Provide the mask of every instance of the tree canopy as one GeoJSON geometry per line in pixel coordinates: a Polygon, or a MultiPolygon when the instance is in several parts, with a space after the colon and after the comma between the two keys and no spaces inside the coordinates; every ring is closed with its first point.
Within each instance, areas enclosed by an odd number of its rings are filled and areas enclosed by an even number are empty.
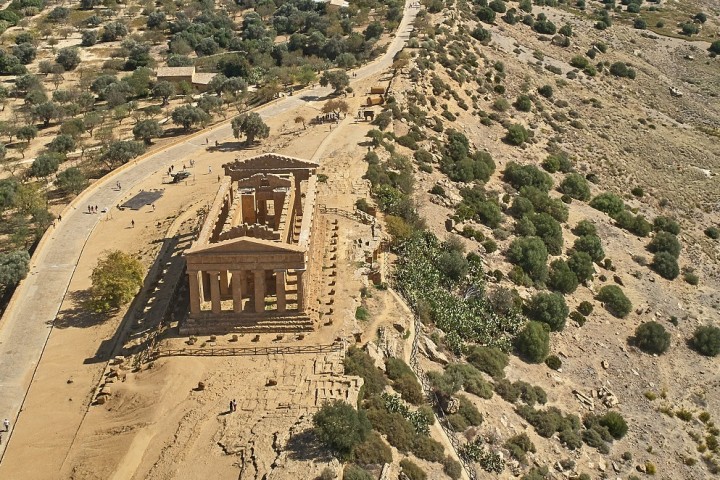
{"type": "Polygon", "coordinates": [[[91,299],[90,303],[93,309],[98,312],[107,312],[119,308],[131,301],[143,285],[144,269],[141,263],[130,255],[118,250],[106,252],[99,260],[91,275],[92,285],[90,292],[91,299]]]}
{"type": "Polygon", "coordinates": [[[246,144],[250,145],[258,138],[267,138],[270,133],[270,129],[261,118],[259,114],[255,112],[251,112],[236,117],[232,120],[231,124],[235,138],[239,138],[243,133],[246,137],[246,144]]]}

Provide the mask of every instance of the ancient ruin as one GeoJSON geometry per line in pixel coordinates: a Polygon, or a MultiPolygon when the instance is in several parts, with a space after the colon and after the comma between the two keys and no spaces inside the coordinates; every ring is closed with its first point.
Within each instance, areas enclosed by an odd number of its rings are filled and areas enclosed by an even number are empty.
{"type": "Polygon", "coordinates": [[[186,253],[189,299],[189,317],[181,326],[181,332],[190,333],[223,332],[273,319],[276,329],[292,331],[312,328],[311,312],[308,305],[307,287],[321,266],[311,264],[317,216],[315,162],[269,153],[223,165],[225,174],[196,241],[186,253]]]}

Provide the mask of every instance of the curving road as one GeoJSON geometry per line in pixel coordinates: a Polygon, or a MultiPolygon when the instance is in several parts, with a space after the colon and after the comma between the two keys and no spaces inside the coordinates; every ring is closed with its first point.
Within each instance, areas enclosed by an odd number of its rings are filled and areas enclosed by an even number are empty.
{"type": "MultiPolygon", "coordinates": [[[[47,231],[32,259],[30,273],[17,289],[0,323],[0,419],[7,418],[11,421],[10,433],[1,433],[0,462],[12,433],[12,427],[19,416],[28,390],[50,334],[55,320],[87,240],[103,215],[85,215],[85,204],[111,208],[119,203],[134,186],[156,171],[165,170],[171,165],[193,157],[197,153],[206,149],[201,141],[206,138],[212,143],[224,141],[232,136],[231,125],[227,122],[198,133],[156,153],[150,154],[104,177],[77,198],[62,214],[62,220],[57,227],[47,231]],[[111,188],[117,181],[123,186],[121,191],[111,188]]],[[[403,48],[409,36],[417,10],[407,2],[401,24],[386,53],[377,60],[354,71],[353,82],[362,80],[380,73],[391,66],[395,55],[403,48]]],[[[257,110],[263,118],[270,118],[302,105],[307,97],[323,97],[332,92],[330,88],[317,87],[304,90],[301,94],[280,99],[257,110]]]]}

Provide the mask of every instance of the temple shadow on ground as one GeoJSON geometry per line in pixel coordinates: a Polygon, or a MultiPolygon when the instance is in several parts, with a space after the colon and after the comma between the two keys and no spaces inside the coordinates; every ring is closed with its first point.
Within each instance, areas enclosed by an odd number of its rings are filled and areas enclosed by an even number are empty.
{"type": "MultiPolygon", "coordinates": [[[[84,364],[106,362],[113,356],[122,353],[119,348],[124,342],[140,336],[150,330],[158,328],[163,320],[169,319],[178,308],[186,309],[186,306],[175,305],[173,301],[184,270],[184,260],[181,253],[192,243],[193,233],[183,233],[163,240],[157,257],[149,269],[142,288],[140,292],[129,306],[126,313],[118,325],[112,337],[102,341],[93,357],[85,359],[84,364]]],[[[147,347],[142,342],[134,348],[140,349],[147,347]]]]}

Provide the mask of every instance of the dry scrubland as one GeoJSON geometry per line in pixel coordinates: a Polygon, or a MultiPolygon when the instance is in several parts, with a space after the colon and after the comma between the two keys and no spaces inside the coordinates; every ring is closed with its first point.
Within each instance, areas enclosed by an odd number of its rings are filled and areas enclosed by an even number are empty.
{"type": "MultiPolygon", "coordinates": [[[[659,36],[627,25],[628,13],[617,14],[612,28],[595,29],[597,3],[587,5],[587,15],[577,15],[578,9],[531,6],[535,23],[541,13],[558,28],[569,24],[572,31],[568,46],[551,31],[525,24],[518,3],[508,2],[519,22],[511,24],[498,12],[493,24],[477,21],[477,8],[459,1],[455,7],[417,21],[419,39],[406,52],[409,64],[393,86],[394,104],[378,125],[386,135],[369,134],[379,147],[370,172],[379,204],[392,216],[390,227],[401,239],[415,219],[388,201],[389,191],[410,193],[409,182],[382,173],[411,167],[416,181],[412,195],[429,230],[446,240],[445,218],[456,219],[455,232],[467,238],[457,247],[457,237],[444,248],[478,253],[486,276],[485,292],[497,313],[517,296],[525,300],[524,314],[552,325],[548,352],[511,356],[509,365],[494,381],[496,394],[489,400],[469,395],[484,415],[483,425],[472,430],[452,415],[448,418],[468,440],[479,439],[488,452],[500,451],[513,472],[540,479],[549,467],[548,478],[588,474],[590,478],[643,477],[654,471],[663,478],[706,478],[717,473],[714,420],[720,412],[715,391],[718,384],[717,360],[692,351],[689,340],[698,326],[718,324],[718,244],[711,227],[717,227],[718,111],[715,107],[719,80],[717,59],[708,54],[709,42],[659,36]],[[514,253],[518,237],[539,235],[550,253],[547,263],[570,258],[573,250],[586,250],[575,228],[581,220],[593,223],[605,253],[596,258],[595,273],[575,289],[565,262],[552,263],[549,279],[514,253]],[[586,419],[586,430],[577,431],[586,443],[560,432],[547,439],[547,417],[528,415],[524,395],[499,378],[541,386],[547,396],[547,405],[586,419]],[[678,221],[680,250],[677,271],[669,273],[653,262],[652,244],[671,237],[650,225],[659,215],[678,221]],[[644,353],[633,337],[638,326],[655,321],[668,332],[669,348],[660,355],[644,353]],[[627,434],[595,441],[588,413],[619,412],[628,424],[627,434]],[[613,316],[598,296],[604,286],[619,286],[633,305],[628,312],[613,316]],[[525,432],[537,451],[520,464],[505,443],[509,437],[525,432]],[[620,211],[604,213],[599,201],[589,201],[606,192],[616,193],[620,211]],[[618,61],[635,71],[630,79],[619,77],[609,68],[618,61]],[[552,177],[549,204],[538,191],[521,191],[523,184],[547,191],[552,177]],[[548,355],[558,357],[562,366],[549,362],[557,372],[540,362],[548,355]],[[538,166],[538,170],[523,170],[510,163],[538,166]],[[512,137],[513,124],[527,129],[512,137]],[[399,156],[405,155],[415,164],[403,165],[399,156]],[[671,96],[670,87],[680,89],[682,96],[671,96]],[[601,396],[603,386],[611,392],[609,400],[601,396]],[[492,173],[487,154],[496,166],[492,173]]],[[[415,297],[420,313],[448,332],[445,343],[449,350],[464,351],[471,363],[482,369],[488,360],[454,335],[459,325],[460,338],[500,344],[495,337],[462,330],[462,325],[441,317],[446,311],[415,297]]],[[[512,337],[516,327],[509,316],[496,332],[512,337]]],[[[718,23],[714,18],[701,27],[711,42],[718,23]]],[[[477,455],[484,470],[492,471],[495,463],[485,454],[477,455]]],[[[671,5],[663,5],[669,19],[682,17],[671,5]]],[[[450,285],[467,296],[467,283],[461,280],[450,285]]],[[[640,17],[655,15],[643,6],[640,17]]]]}
{"type": "MultiPolygon", "coordinates": [[[[499,11],[492,22],[481,4],[426,2],[407,48],[395,59],[387,102],[371,130],[346,118],[327,144],[321,143],[325,126],[305,128],[304,122],[322,108],[322,99],[268,122],[272,132],[262,147],[293,154],[323,151],[321,174],[328,175],[320,196],[328,205],[366,209],[375,202],[388,233],[389,261],[396,261],[393,285],[422,321],[419,361],[436,412],[460,444],[459,453],[479,478],[708,478],[718,473],[718,358],[698,354],[689,340],[699,326],[718,325],[718,211],[718,61],[706,51],[719,28],[712,5],[639,7],[650,30],[632,28],[636,16],[620,6],[609,29],[595,28],[601,4],[546,6],[495,1],[494,10],[514,8],[517,21],[499,11]],[[677,32],[700,10],[709,16],[690,39],[677,32]],[[633,338],[642,324],[656,330],[647,342],[633,338]],[[569,40],[555,36],[548,22],[570,34],[569,40]],[[448,217],[454,219],[453,234],[445,231],[448,217]]],[[[101,367],[71,368],[72,362],[92,356],[101,341],[110,337],[123,312],[107,323],[63,330],[51,337],[48,354],[55,366],[44,364],[26,407],[30,412],[3,467],[19,473],[36,443],[64,478],[194,478],[211,470],[218,478],[330,478],[344,470],[345,479],[378,478],[386,462],[386,478],[459,478],[462,472],[409,367],[413,332],[411,315],[392,291],[368,286],[362,246],[370,228],[340,218],[336,318],[301,342],[326,344],[338,337],[362,343],[343,358],[336,354],[291,358],[163,359],[127,374],[132,358],[115,367],[126,380],[110,382],[107,403],[85,409],[103,372],[101,367]],[[46,415],[47,403],[61,387],[81,401],[59,409],[66,417],[53,435],[40,439],[41,426],[58,420],[46,415]],[[358,407],[357,412],[335,404],[316,413],[324,401],[341,398],[358,407]],[[239,413],[225,414],[228,399],[239,398],[239,413]],[[71,339],[78,355],[62,350],[71,339]],[[349,426],[334,428],[338,416],[349,426]],[[63,387],[45,382],[61,377],[63,387]]],[[[131,134],[130,120],[166,118],[173,108],[193,101],[187,96],[163,105],[161,95],[133,106],[98,104],[107,124],[75,138],[83,147],[59,167],[78,164],[87,179],[115,165],[103,145],[131,134]]],[[[192,202],[175,191],[137,234],[127,230],[116,240],[127,252],[173,232],[191,233],[202,195],[212,196],[212,178],[191,184],[192,202]]],[[[6,174],[39,191],[55,174],[22,176],[32,158],[64,125],[54,117],[35,140],[9,145],[6,174]]],[[[83,64],[92,73],[120,44],[100,44],[83,51],[83,64]]],[[[80,74],[47,74],[44,89],[83,88],[80,74]]],[[[221,89],[225,104],[213,111],[219,119],[255,101],[221,89]]],[[[4,112],[10,122],[33,118],[23,99],[14,98],[4,112]]],[[[158,39],[167,32],[151,29],[141,41],[155,42],[148,52],[156,60],[168,52],[158,39]]],[[[71,290],[86,290],[92,261],[84,259],[71,290]]],[[[41,211],[28,208],[22,220],[43,231],[41,211]]],[[[227,153],[199,155],[199,168],[218,165],[227,153]]],[[[140,6],[119,8],[141,32],[140,6]]],[[[41,40],[34,71],[55,46],[41,40]]],[[[158,255],[158,245],[137,253],[147,265],[158,255]]],[[[120,215],[97,235],[128,224],[129,217],[120,215]]],[[[298,342],[287,335],[281,339],[262,338],[263,346],[298,342]]],[[[136,353],[145,336],[127,342],[122,353],[136,353]]],[[[55,210],[69,198],[49,190],[55,210]]],[[[262,95],[274,96],[282,82],[269,82],[262,95]]],[[[180,132],[163,126],[161,144],[180,132]]],[[[165,346],[186,345],[169,331],[165,346]]],[[[361,96],[347,98],[350,113],[360,106],[361,96]]],[[[20,247],[34,232],[8,239],[20,247]]],[[[377,78],[353,87],[363,95],[377,78]]],[[[38,478],[49,478],[40,464],[30,470],[38,478]]],[[[79,44],[80,34],[71,30],[66,44],[79,44]]],[[[354,30],[366,26],[370,18],[359,16],[354,30]]],[[[20,29],[14,26],[3,35],[12,39],[20,29]]]]}

